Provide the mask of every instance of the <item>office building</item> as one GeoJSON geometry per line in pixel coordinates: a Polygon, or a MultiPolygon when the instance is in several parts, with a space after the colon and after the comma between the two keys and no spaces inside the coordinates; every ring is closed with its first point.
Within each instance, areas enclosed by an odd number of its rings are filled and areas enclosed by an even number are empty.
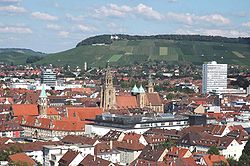
{"type": "Polygon", "coordinates": [[[56,74],[51,70],[53,69],[45,69],[47,70],[43,71],[42,75],[42,79],[41,80],[42,84],[46,84],[48,86],[55,87],[56,83],[56,74]]]}
{"type": "Polygon", "coordinates": [[[203,77],[202,78],[202,92],[203,94],[211,92],[220,93],[223,91],[225,91],[227,88],[227,64],[218,64],[217,62],[213,61],[205,64],[203,64],[203,68],[202,73],[203,77]]]}

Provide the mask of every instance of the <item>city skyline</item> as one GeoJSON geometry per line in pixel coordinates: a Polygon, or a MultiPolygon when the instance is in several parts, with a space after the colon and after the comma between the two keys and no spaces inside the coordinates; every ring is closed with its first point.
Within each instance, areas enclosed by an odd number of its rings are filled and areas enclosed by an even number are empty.
{"type": "Polygon", "coordinates": [[[101,34],[110,34],[117,33],[142,35],[165,34],[189,34],[212,35],[216,35],[228,37],[247,37],[250,33],[250,16],[248,12],[250,5],[247,0],[238,1],[234,0],[229,1],[223,0],[218,2],[214,0],[210,1],[204,1],[192,0],[188,1],[180,0],[161,0],[156,3],[149,1],[133,1],[129,0],[125,1],[113,1],[109,0],[101,1],[86,1],[74,0],[76,1],[40,0],[35,1],[27,0],[0,0],[0,13],[1,17],[0,30],[0,48],[10,48],[14,47],[21,48],[28,48],[47,53],[58,52],[72,48],[80,41],[90,36],[101,34]]]}

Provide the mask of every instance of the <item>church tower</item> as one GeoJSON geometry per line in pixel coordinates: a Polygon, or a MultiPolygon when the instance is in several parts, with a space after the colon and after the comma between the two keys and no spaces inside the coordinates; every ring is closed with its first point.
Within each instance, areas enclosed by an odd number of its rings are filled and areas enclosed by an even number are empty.
{"type": "Polygon", "coordinates": [[[113,78],[109,64],[106,69],[105,77],[105,81],[103,86],[101,90],[101,107],[105,109],[106,110],[110,109],[115,107],[116,102],[115,89],[113,86],[113,78]]]}
{"type": "Polygon", "coordinates": [[[144,88],[143,89],[142,84],[138,90],[138,96],[139,106],[140,108],[144,108],[146,105],[146,94],[144,88]]]}
{"type": "Polygon", "coordinates": [[[154,92],[154,88],[153,81],[151,75],[152,74],[149,74],[148,83],[148,93],[153,93],[154,92]]]}
{"type": "Polygon", "coordinates": [[[39,98],[38,104],[39,108],[38,106],[39,115],[42,116],[47,116],[48,103],[47,96],[45,89],[45,85],[43,83],[42,88],[39,98]]]}

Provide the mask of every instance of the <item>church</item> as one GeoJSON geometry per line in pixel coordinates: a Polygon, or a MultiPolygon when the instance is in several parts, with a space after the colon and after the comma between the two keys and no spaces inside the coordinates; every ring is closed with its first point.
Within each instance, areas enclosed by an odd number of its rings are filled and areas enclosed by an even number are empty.
{"type": "Polygon", "coordinates": [[[125,95],[120,95],[116,94],[116,91],[114,86],[113,85],[113,77],[112,75],[110,66],[109,65],[106,69],[104,85],[101,88],[101,100],[100,107],[107,111],[111,109],[119,109],[140,108],[147,108],[151,109],[155,112],[159,113],[163,113],[164,111],[164,105],[158,93],[154,91],[154,87],[151,75],[149,76],[148,85],[147,91],[146,92],[142,85],[138,88],[135,84],[134,86],[129,94],[125,95]]]}

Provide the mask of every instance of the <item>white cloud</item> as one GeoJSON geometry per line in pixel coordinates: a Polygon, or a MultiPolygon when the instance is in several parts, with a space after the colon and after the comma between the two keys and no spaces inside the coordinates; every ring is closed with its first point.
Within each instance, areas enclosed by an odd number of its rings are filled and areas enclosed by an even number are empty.
{"type": "Polygon", "coordinates": [[[154,8],[147,6],[143,4],[140,4],[136,7],[135,8],[136,13],[140,14],[150,19],[154,19],[159,20],[163,19],[163,15],[162,15],[158,12],[152,9],[154,8]]]}
{"type": "Polygon", "coordinates": [[[9,27],[11,26],[7,26],[5,27],[0,27],[0,33],[14,33],[25,34],[32,33],[32,30],[30,28],[24,27],[19,27],[15,26],[9,27]]]}
{"type": "Polygon", "coordinates": [[[69,32],[65,31],[61,31],[57,34],[61,37],[66,38],[70,37],[69,36],[69,32]]]}
{"type": "Polygon", "coordinates": [[[78,16],[74,16],[68,13],[66,14],[66,18],[67,18],[73,21],[82,21],[84,17],[80,15],[78,16]]]}
{"type": "Polygon", "coordinates": [[[35,12],[34,11],[31,15],[35,18],[42,20],[51,21],[52,21],[59,19],[55,16],[53,16],[47,13],[35,12]]]}
{"type": "Polygon", "coordinates": [[[11,12],[17,13],[21,13],[26,12],[26,9],[22,7],[15,6],[11,5],[7,6],[0,6],[0,11],[11,12]]]}
{"type": "Polygon", "coordinates": [[[214,14],[210,15],[198,16],[197,19],[200,20],[212,23],[219,24],[229,24],[230,22],[231,21],[227,18],[226,18],[219,14],[214,14]]]}
{"type": "Polygon", "coordinates": [[[82,31],[90,32],[97,31],[97,28],[93,26],[82,24],[77,25],[77,27],[82,31]]]}
{"type": "Polygon", "coordinates": [[[230,23],[230,20],[227,18],[226,18],[219,14],[204,15],[200,16],[194,14],[186,13],[180,13],[168,12],[166,15],[166,19],[168,19],[179,22],[187,24],[191,24],[206,23],[221,25],[225,25],[230,23]]]}
{"type": "Polygon", "coordinates": [[[22,0],[0,0],[0,2],[8,2],[17,3],[21,1],[22,0]]]}
{"type": "Polygon", "coordinates": [[[46,28],[47,27],[49,29],[56,30],[60,30],[62,27],[60,25],[54,24],[47,24],[46,28]]]}
{"type": "Polygon", "coordinates": [[[250,22],[246,22],[241,24],[243,25],[241,26],[250,27],[250,22]]]}
{"type": "Polygon", "coordinates": [[[106,6],[102,6],[101,8],[97,9],[95,9],[95,13],[97,17],[99,17],[106,16],[104,17],[110,16],[121,17],[125,16],[128,12],[132,11],[132,8],[126,5],[119,6],[115,4],[110,4],[106,6]]]}
{"type": "Polygon", "coordinates": [[[249,34],[245,32],[229,29],[226,30],[222,29],[206,29],[202,28],[198,29],[192,28],[188,28],[190,29],[179,29],[174,33],[181,34],[188,34],[192,35],[196,34],[203,35],[212,36],[216,36],[233,37],[245,37],[249,36],[249,34]]]}
{"type": "Polygon", "coordinates": [[[93,10],[95,11],[95,16],[99,18],[106,17],[110,17],[108,16],[114,17],[118,17],[133,16],[135,15],[145,17],[143,18],[151,19],[160,20],[164,18],[164,16],[157,11],[152,8],[152,7],[142,4],[132,7],[131,6],[123,5],[119,6],[115,4],[108,4],[110,5],[102,6],[101,8],[93,10]]]}

